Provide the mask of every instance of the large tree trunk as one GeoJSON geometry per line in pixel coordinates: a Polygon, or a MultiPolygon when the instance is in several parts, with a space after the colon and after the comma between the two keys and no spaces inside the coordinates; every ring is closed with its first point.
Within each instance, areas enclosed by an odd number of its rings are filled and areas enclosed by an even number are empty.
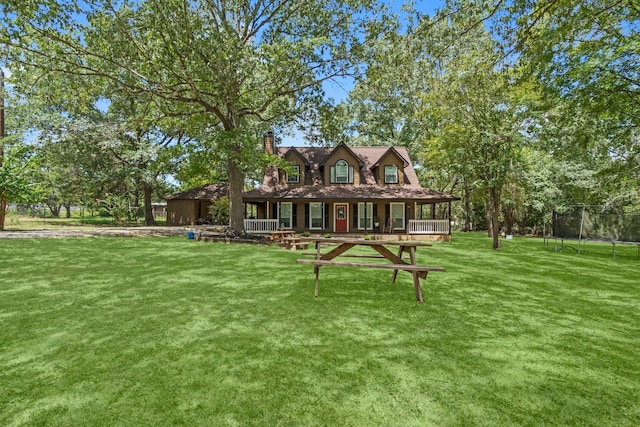
{"type": "Polygon", "coordinates": [[[64,208],[65,208],[66,214],[65,213],[66,218],[71,218],[71,203],[67,203],[69,202],[63,204],[64,208]]]}
{"type": "Polygon", "coordinates": [[[145,225],[152,226],[156,225],[156,222],[153,213],[152,197],[152,193],[153,189],[151,185],[146,182],[143,182],[143,189],[144,217],[145,225]]]}
{"type": "Polygon", "coordinates": [[[230,202],[229,211],[229,226],[232,231],[238,234],[244,233],[244,212],[242,200],[242,193],[244,189],[244,174],[236,164],[233,159],[228,160],[229,178],[229,198],[230,202]]]}
{"type": "Polygon", "coordinates": [[[489,188],[489,203],[491,211],[490,213],[491,217],[491,232],[493,240],[493,249],[500,249],[499,228],[499,218],[500,196],[499,191],[494,188],[489,188]]]}

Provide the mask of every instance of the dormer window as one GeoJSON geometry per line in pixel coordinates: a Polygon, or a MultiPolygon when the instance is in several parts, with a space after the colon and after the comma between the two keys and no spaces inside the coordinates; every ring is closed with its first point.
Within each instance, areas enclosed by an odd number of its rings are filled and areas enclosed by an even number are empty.
{"type": "Polygon", "coordinates": [[[353,183],[354,179],[354,171],[353,166],[351,166],[344,160],[338,160],[334,165],[330,166],[330,180],[332,184],[335,183],[342,184],[349,183],[353,183]]]}
{"type": "Polygon", "coordinates": [[[289,183],[299,183],[300,181],[300,166],[298,165],[293,165],[291,166],[290,167],[290,172],[287,172],[286,177],[286,182],[289,183]]]}
{"type": "Polygon", "coordinates": [[[396,165],[386,165],[385,167],[384,165],[385,179],[385,183],[390,184],[397,184],[398,182],[398,169],[396,165]]]}

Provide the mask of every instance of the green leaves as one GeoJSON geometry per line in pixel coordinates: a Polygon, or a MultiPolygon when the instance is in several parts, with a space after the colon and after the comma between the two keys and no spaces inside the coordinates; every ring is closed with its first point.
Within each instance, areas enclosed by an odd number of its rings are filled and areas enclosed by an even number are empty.
{"type": "MultiPolygon", "coordinates": [[[[80,2],[64,2],[62,7],[47,0],[26,3],[11,2],[4,8],[21,19],[3,22],[0,28],[0,45],[7,46],[3,55],[16,69],[16,77],[28,82],[20,90],[30,91],[29,84],[46,87],[42,82],[50,76],[63,76],[78,92],[108,99],[148,97],[163,115],[183,118],[187,134],[200,136],[213,133],[206,144],[233,163],[233,171],[252,171],[259,159],[260,139],[255,131],[261,124],[288,126],[303,118],[309,106],[315,106],[322,92],[321,82],[358,73],[363,51],[361,39],[368,31],[377,2],[369,0],[332,0],[325,2],[276,0],[271,2],[235,0],[164,0],[80,2]]],[[[68,96],[67,111],[72,111],[74,96],[59,85],[54,92],[68,96]]],[[[232,205],[239,205],[239,191],[231,190],[232,205]]],[[[229,185],[242,184],[243,175],[229,185]]],[[[233,218],[232,225],[242,223],[241,219],[233,218]]]]}
{"type": "Polygon", "coordinates": [[[0,231],[4,230],[5,209],[8,203],[16,203],[29,201],[33,201],[37,192],[37,187],[33,178],[36,170],[36,164],[30,147],[17,141],[14,137],[0,138],[0,152],[4,153],[0,161],[0,231]]]}

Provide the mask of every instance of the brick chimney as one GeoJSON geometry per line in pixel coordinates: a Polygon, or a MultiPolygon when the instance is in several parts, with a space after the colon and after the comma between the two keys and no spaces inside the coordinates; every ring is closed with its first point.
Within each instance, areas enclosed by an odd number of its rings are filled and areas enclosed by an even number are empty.
{"type": "Polygon", "coordinates": [[[271,155],[275,154],[275,143],[274,136],[272,131],[271,131],[264,133],[264,152],[271,155]]]}

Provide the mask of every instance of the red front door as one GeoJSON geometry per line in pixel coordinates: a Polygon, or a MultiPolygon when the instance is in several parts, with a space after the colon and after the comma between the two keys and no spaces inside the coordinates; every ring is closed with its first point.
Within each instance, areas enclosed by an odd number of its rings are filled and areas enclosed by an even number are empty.
{"type": "Polygon", "coordinates": [[[348,204],[335,204],[335,232],[339,233],[341,232],[346,233],[348,230],[348,204]]]}

